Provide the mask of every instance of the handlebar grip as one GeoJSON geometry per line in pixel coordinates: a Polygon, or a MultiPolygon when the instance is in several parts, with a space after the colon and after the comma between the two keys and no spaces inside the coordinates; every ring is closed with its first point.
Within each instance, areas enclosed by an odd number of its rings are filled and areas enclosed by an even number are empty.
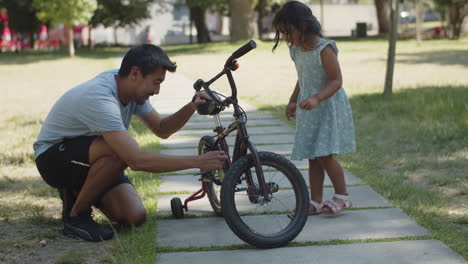
{"type": "Polygon", "coordinates": [[[241,57],[253,49],[256,48],[256,43],[254,40],[250,40],[249,42],[245,44],[237,50],[236,51],[232,53],[231,57],[232,59],[236,59],[241,57]]]}
{"type": "Polygon", "coordinates": [[[217,104],[221,106],[222,106],[223,103],[219,97],[214,93],[213,92],[208,86],[204,86],[204,89],[212,100],[217,104]]]}

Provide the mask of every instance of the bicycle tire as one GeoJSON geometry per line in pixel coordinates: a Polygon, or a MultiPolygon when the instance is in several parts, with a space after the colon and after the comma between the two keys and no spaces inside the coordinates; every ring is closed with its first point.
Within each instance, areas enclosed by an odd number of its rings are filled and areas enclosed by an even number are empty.
{"type": "Polygon", "coordinates": [[[271,152],[259,152],[258,155],[264,171],[265,181],[271,190],[271,201],[262,202],[259,195],[255,200],[247,196],[253,192],[247,187],[242,187],[246,180],[244,175],[247,170],[255,172],[255,166],[252,154],[247,155],[234,162],[227,173],[222,185],[221,199],[224,217],[226,222],[232,231],[242,240],[258,248],[273,248],[282,246],[293,240],[302,230],[307,220],[309,205],[309,193],[304,178],[294,164],[282,156],[271,152]],[[266,231],[267,228],[278,226],[278,230],[266,231]],[[266,166],[278,171],[271,172],[266,166]],[[273,224],[273,220],[278,221],[273,224]]]}
{"type": "MultiPolygon", "coordinates": [[[[202,174],[202,181],[206,181],[205,182],[207,188],[206,193],[211,206],[215,214],[220,215],[218,216],[223,216],[220,199],[219,195],[221,186],[221,182],[218,185],[215,181],[215,177],[221,178],[221,181],[224,177],[224,168],[216,171],[204,172],[202,174]],[[221,173],[223,177],[219,177],[221,173]]],[[[215,140],[210,136],[204,136],[199,140],[198,153],[199,155],[203,154],[211,150],[220,150],[219,146],[214,146],[215,140]]]]}

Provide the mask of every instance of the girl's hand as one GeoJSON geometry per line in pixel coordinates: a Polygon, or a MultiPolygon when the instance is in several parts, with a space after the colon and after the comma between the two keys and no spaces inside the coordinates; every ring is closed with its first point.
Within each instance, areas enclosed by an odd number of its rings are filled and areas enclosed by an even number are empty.
{"type": "Polygon", "coordinates": [[[320,102],[316,95],[309,97],[300,102],[300,107],[305,110],[311,110],[318,106],[320,102]]]}
{"type": "Polygon", "coordinates": [[[290,120],[291,117],[294,118],[296,117],[296,113],[297,103],[295,102],[289,102],[285,110],[285,113],[287,120],[290,120]]]}

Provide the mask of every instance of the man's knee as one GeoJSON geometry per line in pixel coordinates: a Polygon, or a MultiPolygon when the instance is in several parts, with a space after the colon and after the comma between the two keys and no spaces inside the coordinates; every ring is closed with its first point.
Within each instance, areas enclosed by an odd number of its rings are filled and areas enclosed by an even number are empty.
{"type": "Polygon", "coordinates": [[[126,215],[124,220],[125,224],[134,226],[138,226],[143,224],[146,220],[147,216],[146,209],[143,207],[140,207],[132,209],[132,211],[126,215]]]}
{"type": "Polygon", "coordinates": [[[119,171],[124,171],[128,166],[126,163],[115,154],[111,154],[104,156],[100,159],[104,159],[106,164],[111,164],[116,167],[119,171]]]}
{"type": "Polygon", "coordinates": [[[105,160],[105,163],[110,164],[112,164],[121,170],[125,170],[128,166],[113,150],[102,137],[97,137],[92,143],[90,149],[89,160],[90,158],[90,163],[93,164],[99,161],[100,160],[105,160]]]}

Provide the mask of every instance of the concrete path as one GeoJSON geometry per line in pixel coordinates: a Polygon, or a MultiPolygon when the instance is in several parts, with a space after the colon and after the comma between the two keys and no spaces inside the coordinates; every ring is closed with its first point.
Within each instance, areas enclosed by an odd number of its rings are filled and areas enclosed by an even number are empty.
{"type": "MultiPolygon", "coordinates": [[[[338,215],[330,217],[322,215],[310,216],[303,230],[294,241],[305,245],[267,250],[249,249],[223,250],[221,248],[246,244],[234,235],[221,217],[215,217],[206,197],[188,204],[188,217],[181,219],[172,219],[170,201],[174,196],[183,200],[202,186],[195,175],[198,170],[192,169],[163,175],[158,193],[157,220],[157,246],[165,248],[165,253],[157,254],[157,264],[200,263],[257,263],[266,261],[268,263],[389,263],[467,263],[463,258],[445,245],[441,241],[429,239],[430,234],[400,210],[396,208],[349,171],[345,170],[345,175],[354,209],[345,211],[338,215]],[[315,242],[322,242],[320,246],[306,246],[315,242]],[[193,251],[193,247],[197,248],[204,247],[208,250],[193,251]],[[339,241],[353,240],[348,243],[339,241]],[[215,246],[212,251],[208,249],[215,246]]],[[[249,118],[247,128],[252,140],[260,150],[272,151],[289,157],[294,139],[294,129],[266,113],[260,112],[254,107],[242,102],[242,106],[247,112],[249,118]]],[[[206,135],[214,135],[212,118],[195,114],[185,128],[166,140],[160,140],[164,149],[161,153],[175,155],[196,155],[199,137],[206,135]]],[[[171,114],[190,101],[193,94],[192,81],[179,74],[167,74],[167,80],[153,102],[154,107],[163,115],[171,114]]],[[[308,183],[307,161],[294,161],[308,183]]],[[[325,200],[334,194],[328,177],[326,177],[324,195],[325,200]]],[[[233,119],[228,110],[221,115],[224,125],[233,119]]],[[[260,224],[265,223],[265,215],[248,216],[260,224]]],[[[233,145],[233,138],[229,138],[228,143],[233,145]]],[[[242,94],[241,87],[238,94],[242,94]]]]}

